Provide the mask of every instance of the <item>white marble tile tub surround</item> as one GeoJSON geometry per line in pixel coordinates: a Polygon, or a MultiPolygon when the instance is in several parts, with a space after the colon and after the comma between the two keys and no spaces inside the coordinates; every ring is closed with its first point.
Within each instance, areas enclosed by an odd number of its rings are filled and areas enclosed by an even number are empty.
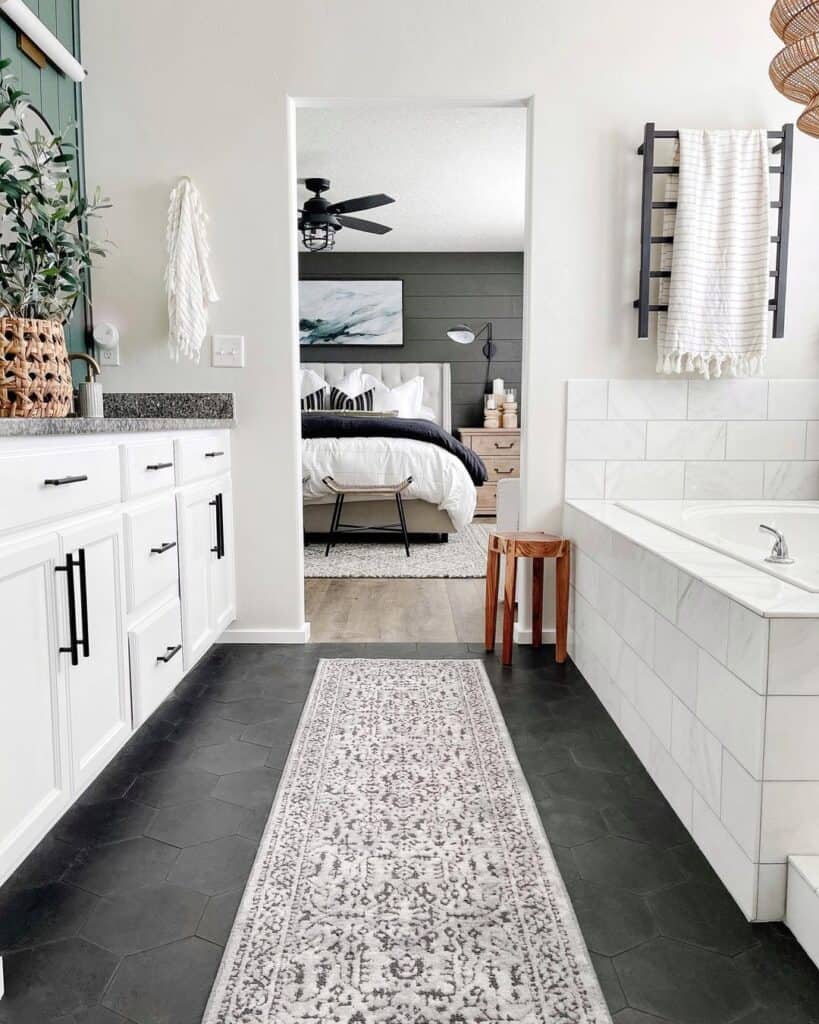
{"type": "Polygon", "coordinates": [[[566,497],[582,499],[769,499],[798,500],[819,499],[819,380],[611,380],[569,380],[567,400],[566,497]]]}
{"type": "Polygon", "coordinates": [[[774,578],[606,501],[567,501],[563,531],[574,541],[570,642],[572,657],[749,920],[783,920],[785,912],[787,856],[796,853],[819,855],[819,669],[819,597],[774,578]]]}
{"type": "Polygon", "coordinates": [[[785,919],[788,926],[815,964],[819,965],[819,856],[797,856],[789,858],[787,873],[787,910],[785,919]]]}

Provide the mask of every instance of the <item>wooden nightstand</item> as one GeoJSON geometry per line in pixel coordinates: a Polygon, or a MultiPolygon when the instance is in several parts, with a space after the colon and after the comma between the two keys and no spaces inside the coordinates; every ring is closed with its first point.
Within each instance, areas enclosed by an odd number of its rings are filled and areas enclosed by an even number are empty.
{"type": "Polygon", "coordinates": [[[504,479],[516,478],[520,477],[520,429],[493,429],[462,427],[458,432],[462,443],[480,455],[486,466],[488,473],[488,482],[477,490],[478,494],[476,516],[494,516],[496,512],[496,500],[497,482],[504,479]]]}

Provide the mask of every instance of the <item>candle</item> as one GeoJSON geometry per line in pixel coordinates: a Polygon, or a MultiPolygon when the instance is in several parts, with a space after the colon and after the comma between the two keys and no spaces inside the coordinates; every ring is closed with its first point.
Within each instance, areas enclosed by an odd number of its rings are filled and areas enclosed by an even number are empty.
{"type": "Polygon", "coordinates": [[[496,399],[494,395],[489,395],[486,399],[485,406],[486,410],[496,410],[497,406],[496,399]]]}
{"type": "Polygon", "coordinates": [[[502,378],[497,378],[493,380],[493,394],[503,396],[504,394],[504,382],[502,378]]]}

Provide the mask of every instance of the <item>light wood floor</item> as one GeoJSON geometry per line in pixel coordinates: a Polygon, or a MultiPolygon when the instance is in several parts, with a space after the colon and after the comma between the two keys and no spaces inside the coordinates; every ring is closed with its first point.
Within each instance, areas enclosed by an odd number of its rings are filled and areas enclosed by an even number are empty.
{"type": "Polygon", "coordinates": [[[311,624],[311,641],[316,642],[481,642],[483,638],[484,579],[307,579],[306,584],[306,618],[311,624]]]}

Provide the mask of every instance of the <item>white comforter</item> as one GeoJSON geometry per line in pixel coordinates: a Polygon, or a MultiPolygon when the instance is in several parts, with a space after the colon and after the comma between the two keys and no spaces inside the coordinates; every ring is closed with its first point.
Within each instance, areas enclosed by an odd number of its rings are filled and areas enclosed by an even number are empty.
{"type": "Polygon", "coordinates": [[[330,495],[322,480],[329,475],[339,483],[374,485],[395,483],[412,475],[413,482],[405,493],[406,498],[421,499],[448,513],[456,529],[461,530],[472,521],[476,505],[476,489],[465,467],[457,457],[434,444],[404,438],[351,437],[306,439],[302,441],[303,477],[310,477],[304,485],[304,497],[309,500],[330,495]]]}

